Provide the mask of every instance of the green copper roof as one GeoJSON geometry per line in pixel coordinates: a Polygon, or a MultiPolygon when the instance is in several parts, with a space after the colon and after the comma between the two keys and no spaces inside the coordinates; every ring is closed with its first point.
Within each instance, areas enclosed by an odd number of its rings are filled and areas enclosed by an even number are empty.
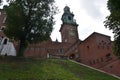
{"type": "Polygon", "coordinates": [[[61,21],[62,19],[63,24],[66,24],[77,25],[76,20],[74,18],[74,14],[71,12],[69,7],[67,6],[65,6],[63,15],[62,16],[61,21]]]}

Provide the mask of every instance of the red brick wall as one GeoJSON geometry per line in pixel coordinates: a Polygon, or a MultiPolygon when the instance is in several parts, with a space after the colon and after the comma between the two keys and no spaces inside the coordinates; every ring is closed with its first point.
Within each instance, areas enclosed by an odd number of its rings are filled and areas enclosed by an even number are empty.
{"type": "Polygon", "coordinates": [[[55,56],[56,54],[56,56],[61,55],[61,56],[64,55],[64,54],[68,48],[68,46],[69,48],[71,44],[67,43],[53,42],[46,42],[48,41],[37,44],[33,44],[29,45],[29,46],[26,50],[24,56],[27,57],[39,57],[46,58],[48,53],[55,56]],[[60,51],[58,50],[62,49],[62,50],[61,54],[60,51]]]}
{"type": "Polygon", "coordinates": [[[78,36],[77,26],[69,25],[63,24],[65,25],[62,25],[60,30],[62,38],[62,42],[73,43],[77,41],[79,39],[78,36]],[[73,35],[69,34],[73,31],[74,34],[73,35]]]}
{"type": "Polygon", "coordinates": [[[120,65],[119,63],[120,63],[120,62],[114,62],[117,58],[116,57],[112,52],[113,52],[112,49],[112,44],[113,46],[111,39],[110,41],[110,37],[100,34],[96,33],[94,33],[90,36],[79,45],[79,50],[80,58],[81,62],[85,64],[96,68],[101,69],[108,72],[115,74],[119,74],[118,75],[120,74],[120,69],[119,71],[120,65]],[[110,68],[109,67],[113,66],[114,64],[114,67],[110,68]]]}
{"type": "Polygon", "coordinates": [[[108,64],[101,68],[100,69],[107,72],[115,75],[120,76],[120,60],[116,60],[114,61],[109,64],[108,64]]]}
{"type": "Polygon", "coordinates": [[[80,44],[79,49],[80,54],[80,58],[82,62],[91,66],[97,67],[97,68],[102,66],[110,61],[115,59],[115,58],[112,52],[112,45],[109,37],[101,35],[102,34],[93,34],[93,35],[89,37],[84,41],[80,44]],[[113,58],[111,60],[110,57],[108,61],[107,55],[111,57],[113,58]]]}

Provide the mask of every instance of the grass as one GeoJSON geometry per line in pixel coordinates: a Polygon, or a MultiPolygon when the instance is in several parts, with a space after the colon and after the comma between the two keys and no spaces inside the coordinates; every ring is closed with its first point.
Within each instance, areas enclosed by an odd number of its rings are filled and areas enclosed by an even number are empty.
{"type": "Polygon", "coordinates": [[[120,80],[118,79],[103,73],[93,70],[89,68],[87,68],[72,62],[67,60],[53,59],[33,59],[17,58],[1,58],[0,56],[0,80],[120,80]]]}

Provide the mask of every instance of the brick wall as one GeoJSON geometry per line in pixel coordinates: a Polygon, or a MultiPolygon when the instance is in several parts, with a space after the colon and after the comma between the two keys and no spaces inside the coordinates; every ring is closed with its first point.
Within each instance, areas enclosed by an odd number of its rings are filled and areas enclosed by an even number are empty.
{"type": "Polygon", "coordinates": [[[91,35],[86,39],[79,45],[79,49],[80,59],[81,63],[83,63],[90,66],[106,71],[110,73],[116,74],[118,75],[120,74],[120,70],[118,69],[120,65],[119,62],[120,61],[116,61],[117,57],[113,54],[112,47],[113,46],[112,41],[111,41],[109,36],[106,36],[98,33],[94,33],[91,35]],[[115,65],[114,66],[114,67],[111,66],[115,65]],[[111,67],[113,68],[110,68],[111,67]]]}

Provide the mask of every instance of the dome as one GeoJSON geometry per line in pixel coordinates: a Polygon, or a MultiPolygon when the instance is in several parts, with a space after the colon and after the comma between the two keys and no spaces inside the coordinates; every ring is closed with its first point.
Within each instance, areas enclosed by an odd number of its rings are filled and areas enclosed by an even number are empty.
{"type": "Polygon", "coordinates": [[[70,12],[70,8],[67,6],[65,6],[64,11],[66,13],[70,12]]]}

